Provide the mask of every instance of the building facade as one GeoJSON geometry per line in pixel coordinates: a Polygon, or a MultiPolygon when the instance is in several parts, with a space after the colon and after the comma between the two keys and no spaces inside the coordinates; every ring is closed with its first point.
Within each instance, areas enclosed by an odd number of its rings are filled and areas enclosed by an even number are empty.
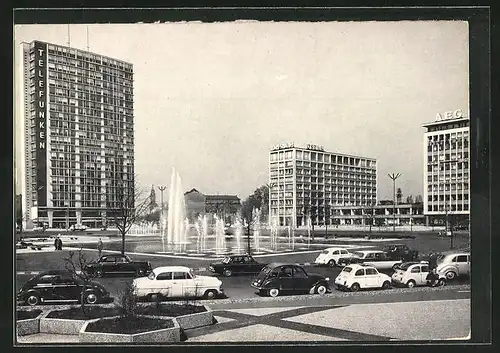
{"type": "Polygon", "coordinates": [[[379,204],[367,207],[363,206],[337,206],[332,213],[332,223],[335,225],[346,225],[369,226],[388,226],[393,224],[397,226],[418,225],[425,225],[425,217],[423,213],[423,203],[403,204],[396,204],[393,212],[393,208],[392,204],[379,204]]]}
{"type": "Polygon", "coordinates": [[[186,217],[191,221],[195,220],[199,215],[210,214],[215,214],[224,219],[226,223],[234,224],[236,216],[241,207],[241,201],[236,195],[205,195],[201,193],[196,189],[192,189],[184,194],[186,209],[186,217]]]}
{"type": "Polygon", "coordinates": [[[423,137],[424,161],[424,213],[427,217],[427,222],[437,223],[449,222],[448,218],[453,218],[455,223],[467,222],[470,211],[470,177],[469,170],[470,150],[469,143],[470,139],[469,130],[470,121],[468,117],[464,117],[461,110],[438,114],[435,121],[422,125],[426,130],[423,137]]]}
{"type": "Polygon", "coordinates": [[[134,182],[133,65],[124,61],[77,49],[38,41],[23,44],[23,89],[24,93],[23,146],[20,166],[22,178],[23,209],[26,215],[28,229],[37,223],[46,223],[49,227],[62,228],[78,223],[94,226],[101,226],[111,214],[121,207],[119,198],[120,190],[132,190],[134,182]]]}
{"type": "Polygon", "coordinates": [[[333,152],[326,152],[322,147],[308,144],[305,148],[295,147],[293,143],[274,147],[269,154],[269,174],[270,196],[269,214],[271,218],[276,219],[278,225],[291,225],[297,227],[306,225],[309,219],[316,225],[332,224],[334,209],[339,206],[364,206],[375,205],[377,201],[377,161],[372,158],[342,154],[333,152]]]}

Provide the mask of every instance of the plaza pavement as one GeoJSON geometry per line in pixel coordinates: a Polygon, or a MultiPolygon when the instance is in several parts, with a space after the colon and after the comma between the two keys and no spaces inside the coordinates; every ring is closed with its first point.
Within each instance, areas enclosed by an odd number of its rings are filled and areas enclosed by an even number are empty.
{"type": "MultiPolygon", "coordinates": [[[[308,344],[313,343],[340,343],[410,341],[470,340],[470,299],[444,300],[402,302],[338,305],[294,306],[292,301],[286,304],[290,306],[270,306],[269,302],[249,303],[248,307],[242,308],[240,304],[236,308],[230,304],[213,310],[217,323],[211,326],[184,331],[186,344],[231,342],[232,343],[257,342],[291,342],[308,344]]],[[[56,344],[78,343],[78,335],[62,335],[36,334],[18,337],[18,344],[39,344],[44,343],[56,344]]]]}

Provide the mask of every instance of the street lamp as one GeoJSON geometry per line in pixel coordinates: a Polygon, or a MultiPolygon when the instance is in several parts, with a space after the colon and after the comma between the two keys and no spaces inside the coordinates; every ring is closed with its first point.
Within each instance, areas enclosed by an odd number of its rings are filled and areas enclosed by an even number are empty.
{"type": "Polygon", "coordinates": [[[396,179],[400,177],[402,175],[399,173],[391,173],[393,174],[388,174],[389,178],[393,181],[393,231],[395,231],[395,210],[396,194],[396,190],[395,186],[396,182],[396,179]]]}
{"type": "Polygon", "coordinates": [[[161,230],[163,226],[162,217],[164,217],[163,211],[164,209],[163,192],[166,188],[166,186],[158,186],[159,191],[160,189],[161,195],[161,202],[160,219],[160,228],[161,230]]]}

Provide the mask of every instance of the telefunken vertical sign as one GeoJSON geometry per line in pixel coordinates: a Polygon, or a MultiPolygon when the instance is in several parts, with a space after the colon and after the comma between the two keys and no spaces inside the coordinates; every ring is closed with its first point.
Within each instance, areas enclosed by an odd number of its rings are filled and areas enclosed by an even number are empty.
{"type": "Polygon", "coordinates": [[[46,163],[47,159],[47,99],[46,88],[47,57],[46,44],[39,42],[35,42],[34,46],[35,62],[35,75],[34,79],[35,87],[35,130],[37,177],[37,192],[38,206],[47,206],[47,196],[46,183],[47,167],[46,163]]]}

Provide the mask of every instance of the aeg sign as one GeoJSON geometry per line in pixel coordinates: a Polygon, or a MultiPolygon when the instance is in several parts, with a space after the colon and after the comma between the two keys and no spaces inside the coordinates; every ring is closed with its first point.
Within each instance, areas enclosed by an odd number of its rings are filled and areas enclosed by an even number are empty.
{"type": "Polygon", "coordinates": [[[34,45],[35,63],[35,75],[34,79],[35,89],[35,133],[36,153],[37,175],[37,192],[38,206],[47,206],[47,200],[46,180],[47,170],[47,106],[46,83],[47,61],[47,45],[43,43],[35,41],[34,45]]]}

